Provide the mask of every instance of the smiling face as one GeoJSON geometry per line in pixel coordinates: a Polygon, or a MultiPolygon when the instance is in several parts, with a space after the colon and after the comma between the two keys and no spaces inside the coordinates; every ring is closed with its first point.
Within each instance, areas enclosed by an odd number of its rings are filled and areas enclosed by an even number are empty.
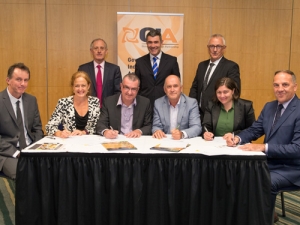
{"type": "Polygon", "coordinates": [[[228,88],[224,85],[222,86],[221,86],[216,90],[216,94],[217,98],[219,101],[220,102],[225,106],[232,102],[233,98],[234,90],[232,90],[228,88]]]}
{"type": "Polygon", "coordinates": [[[284,72],[280,72],[274,76],[273,83],[273,87],[275,96],[279,103],[283,104],[293,98],[297,90],[297,83],[294,82],[292,78],[292,75],[289,74],[284,72]]]}
{"type": "Polygon", "coordinates": [[[90,50],[94,60],[95,61],[99,64],[100,64],[104,61],[106,56],[108,52],[106,44],[101,40],[95,40],[93,44],[91,49],[90,50]]]}
{"type": "Polygon", "coordinates": [[[219,59],[224,55],[224,50],[225,52],[226,47],[223,42],[223,39],[220,37],[212,37],[209,42],[207,46],[211,61],[213,62],[219,59]]]}
{"type": "Polygon", "coordinates": [[[88,95],[90,86],[85,78],[81,77],[77,77],[74,81],[73,88],[74,95],[77,97],[86,97],[88,95]]]}
{"type": "Polygon", "coordinates": [[[175,75],[170,75],[165,79],[164,90],[166,94],[167,95],[170,102],[173,106],[179,101],[181,94],[182,90],[182,86],[179,77],[175,75]]]}
{"type": "Polygon", "coordinates": [[[162,41],[161,41],[159,36],[158,35],[153,37],[149,36],[147,38],[147,47],[149,51],[150,54],[154,56],[156,56],[160,53],[162,45],[162,41]]]}
{"type": "Polygon", "coordinates": [[[11,78],[7,77],[6,81],[7,81],[9,93],[16,98],[20,98],[21,96],[25,91],[28,85],[29,79],[29,75],[27,71],[19,69],[20,68],[15,68],[11,78]]]}
{"type": "Polygon", "coordinates": [[[126,105],[128,106],[133,103],[133,102],[137,95],[139,88],[139,80],[134,80],[134,81],[129,79],[128,77],[124,77],[124,78],[121,84],[120,83],[121,89],[121,94],[122,102],[126,105]]]}

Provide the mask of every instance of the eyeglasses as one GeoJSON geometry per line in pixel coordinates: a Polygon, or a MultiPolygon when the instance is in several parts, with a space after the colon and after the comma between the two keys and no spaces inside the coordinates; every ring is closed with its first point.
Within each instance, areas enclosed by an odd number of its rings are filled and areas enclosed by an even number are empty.
{"type": "Polygon", "coordinates": [[[216,48],[218,50],[222,49],[224,46],[225,45],[215,45],[217,46],[213,45],[209,45],[207,46],[210,50],[214,50],[216,48]]]}
{"type": "Polygon", "coordinates": [[[131,88],[125,85],[123,85],[124,90],[128,92],[130,91],[135,92],[137,92],[139,88],[138,87],[134,88],[131,88]]]}

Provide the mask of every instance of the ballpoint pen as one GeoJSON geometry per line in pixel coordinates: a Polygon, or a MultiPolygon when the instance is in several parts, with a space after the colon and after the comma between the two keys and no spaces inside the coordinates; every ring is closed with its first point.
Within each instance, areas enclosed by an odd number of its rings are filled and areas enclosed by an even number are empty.
{"type": "Polygon", "coordinates": [[[111,125],[110,127],[113,132],[114,130],[112,126],[111,125]]]}
{"type": "Polygon", "coordinates": [[[180,124],[178,124],[176,128],[178,131],[180,127],[180,124]]]}
{"type": "Polygon", "coordinates": [[[208,132],[209,132],[207,128],[204,126],[205,131],[208,132]]]}

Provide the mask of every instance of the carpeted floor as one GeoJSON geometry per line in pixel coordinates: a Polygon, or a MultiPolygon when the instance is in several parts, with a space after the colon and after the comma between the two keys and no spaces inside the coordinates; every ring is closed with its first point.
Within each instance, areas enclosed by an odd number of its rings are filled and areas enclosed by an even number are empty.
{"type": "Polygon", "coordinates": [[[276,225],[300,225],[300,191],[295,191],[293,192],[285,192],[284,194],[286,217],[282,217],[281,215],[282,215],[280,195],[277,196],[276,205],[276,209],[275,209],[278,214],[279,218],[279,222],[276,223],[276,225]]]}
{"type": "MultiPolygon", "coordinates": [[[[15,225],[15,185],[14,181],[4,178],[0,178],[0,225],[15,225]]],[[[276,225],[300,225],[300,191],[293,192],[287,192],[284,194],[285,198],[286,217],[282,217],[280,195],[277,196],[276,207],[276,211],[279,216],[279,222],[276,223],[276,225]]]]}
{"type": "Polygon", "coordinates": [[[0,178],[0,224],[3,225],[14,225],[15,223],[15,182],[9,179],[4,178],[0,178]]]}

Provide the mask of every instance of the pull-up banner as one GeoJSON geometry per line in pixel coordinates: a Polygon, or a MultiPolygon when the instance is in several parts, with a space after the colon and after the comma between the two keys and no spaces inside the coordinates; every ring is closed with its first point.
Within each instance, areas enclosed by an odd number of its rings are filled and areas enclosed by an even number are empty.
{"type": "Polygon", "coordinates": [[[182,79],[183,71],[183,22],[184,14],[156,13],[145,13],[123,12],[118,12],[117,15],[118,26],[117,24],[118,42],[118,66],[119,64],[123,76],[129,73],[133,73],[135,70],[135,60],[144,55],[149,53],[146,43],[146,36],[150,29],[156,29],[161,31],[163,42],[162,51],[173,56],[176,56],[178,61],[181,77],[182,79]]]}

